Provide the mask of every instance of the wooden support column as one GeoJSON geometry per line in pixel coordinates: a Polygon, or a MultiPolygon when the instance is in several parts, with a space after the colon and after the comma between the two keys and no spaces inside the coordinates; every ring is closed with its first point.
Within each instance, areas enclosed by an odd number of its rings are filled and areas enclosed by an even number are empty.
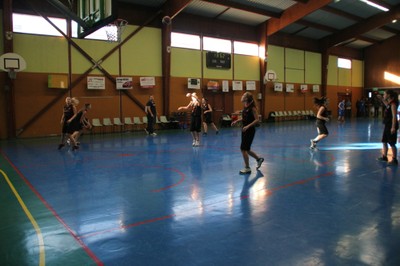
{"type": "MultiPolygon", "coordinates": [[[[15,103],[14,82],[7,74],[5,81],[5,88],[4,86],[6,101],[7,127],[7,138],[16,138],[15,111],[15,103]]],[[[13,36],[12,13],[12,0],[4,0],[3,3],[3,39],[4,53],[13,53],[13,36]]]]}
{"type": "Polygon", "coordinates": [[[170,86],[171,64],[171,39],[172,25],[171,23],[169,24],[163,24],[162,29],[162,59],[163,91],[162,96],[163,94],[163,111],[164,115],[169,115],[169,110],[170,90],[170,86]]]}
{"type": "Polygon", "coordinates": [[[326,96],[327,95],[327,91],[328,73],[329,55],[329,49],[323,49],[321,59],[321,72],[322,70],[321,76],[322,80],[321,89],[321,94],[322,96],[326,96]]]}
{"type": "MultiPolygon", "coordinates": [[[[266,22],[260,26],[259,31],[259,47],[263,48],[265,52],[264,55],[260,55],[259,59],[260,69],[260,91],[261,95],[260,106],[260,114],[261,114],[264,119],[266,115],[264,112],[265,112],[265,96],[266,96],[265,92],[266,86],[264,83],[264,76],[267,70],[268,58],[267,59],[268,43],[267,30],[267,26],[266,22]]],[[[255,94],[254,97],[259,98],[255,94]]]]}

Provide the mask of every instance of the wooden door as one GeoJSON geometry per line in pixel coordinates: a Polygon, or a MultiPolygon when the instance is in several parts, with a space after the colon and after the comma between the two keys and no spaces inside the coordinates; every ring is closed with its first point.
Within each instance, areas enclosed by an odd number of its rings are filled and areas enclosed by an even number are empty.
{"type": "Polygon", "coordinates": [[[211,106],[213,110],[212,117],[213,121],[216,125],[220,125],[220,120],[223,114],[228,114],[230,115],[233,111],[233,95],[230,93],[226,93],[210,91],[207,90],[203,92],[204,98],[208,99],[208,102],[211,106]]]}

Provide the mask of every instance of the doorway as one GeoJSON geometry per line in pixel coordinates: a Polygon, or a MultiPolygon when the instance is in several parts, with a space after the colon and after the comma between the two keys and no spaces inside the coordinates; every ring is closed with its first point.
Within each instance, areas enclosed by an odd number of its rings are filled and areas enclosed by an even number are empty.
{"type": "Polygon", "coordinates": [[[205,90],[203,93],[204,98],[208,99],[208,102],[211,106],[213,110],[212,115],[213,122],[217,125],[220,126],[220,120],[223,114],[227,114],[231,115],[233,111],[233,94],[229,93],[224,93],[220,91],[205,90]]]}

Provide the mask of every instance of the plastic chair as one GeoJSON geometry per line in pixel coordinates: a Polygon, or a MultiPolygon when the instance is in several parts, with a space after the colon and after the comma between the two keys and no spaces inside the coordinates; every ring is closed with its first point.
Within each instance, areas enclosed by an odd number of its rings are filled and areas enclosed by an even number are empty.
{"type": "Polygon", "coordinates": [[[92,131],[93,133],[95,128],[100,128],[101,133],[102,132],[102,128],[103,126],[100,121],[101,120],[97,118],[93,118],[92,121],[91,125],[92,124],[93,131],[92,131]]]}
{"type": "Polygon", "coordinates": [[[139,117],[133,117],[133,121],[134,125],[136,125],[139,130],[140,126],[140,125],[144,124],[143,123],[140,119],[139,117]]]}
{"type": "Polygon", "coordinates": [[[171,122],[167,120],[166,116],[160,116],[160,121],[162,126],[167,127],[169,127],[171,123],[171,122]]]}
{"type": "MultiPolygon", "coordinates": [[[[127,126],[131,126],[132,130],[133,130],[134,123],[132,121],[131,117],[125,117],[124,120],[124,125],[127,126]]],[[[126,126],[125,129],[126,131],[126,126]]]]}
{"type": "Polygon", "coordinates": [[[226,127],[230,127],[232,122],[232,120],[229,114],[223,114],[221,118],[221,126],[226,127]]]}
{"type": "Polygon", "coordinates": [[[165,124],[169,124],[171,122],[167,120],[166,116],[160,116],[160,122],[165,124]]]}
{"type": "Polygon", "coordinates": [[[124,125],[125,124],[121,122],[120,118],[113,118],[113,121],[114,127],[117,126],[119,126],[120,130],[121,132],[121,130],[124,125]]]}
{"type": "Polygon", "coordinates": [[[103,126],[106,127],[110,127],[113,131],[113,123],[112,123],[110,118],[103,118],[103,126]]]}
{"type": "Polygon", "coordinates": [[[148,124],[148,120],[147,116],[143,116],[142,118],[143,124],[148,124]]]}

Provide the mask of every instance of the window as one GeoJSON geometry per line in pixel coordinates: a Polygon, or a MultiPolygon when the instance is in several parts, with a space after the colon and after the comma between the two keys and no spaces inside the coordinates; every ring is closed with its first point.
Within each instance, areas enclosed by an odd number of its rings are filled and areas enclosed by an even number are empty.
{"type": "Polygon", "coordinates": [[[213,38],[209,37],[204,37],[203,40],[203,50],[213,51],[218,52],[231,53],[232,51],[231,42],[230,40],[213,38]]]}
{"type": "Polygon", "coordinates": [[[234,52],[235,54],[239,54],[253,56],[259,56],[259,48],[257,44],[244,42],[234,41],[234,52]]]}
{"type": "Polygon", "coordinates": [[[351,60],[342,58],[338,58],[338,68],[352,69],[350,68],[352,68],[351,64],[351,60]]]}
{"type": "MultiPolygon", "coordinates": [[[[27,15],[23,14],[19,14],[13,13],[13,32],[24,33],[54,36],[62,36],[62,34],[58,31],[49,23],[43,18],[39,16],[27,15]]],[[[62,32],[66,33],[66,29],[67,27],[65,19],[57,18],[49,18],[62,32]]]]}
{"type": "MultiPolygon", "coordinates": [[[[38,16],[21,14],[13,13],[13,32],[32,34],[52,36],[61,36],[63,35],[42,17],[38,16]]],[[[107,26],[101,28],[95,32],[86,37],[85,39],[107,40],[106,30],[107,26]]],[[[67,23],[66,19],[58,18],[49,18],[65,35],[67,31],[67,23]]],[[[74,21],[72,21],[72,37],[77,37],[77,23],[74,21]]]]}
{"type": "MultiPolygon", "coordinates": [[[[85,37],[84,39],[104,40],[108,40],[107,35],[107,30],[111,30],[115,35],[116,33],[116,26],[105,26],[85,37]]],[[[77,22],[73,21],[72,22],[72,29],[71,27],[72,33],[72,37],[77,38],[78,36],[78,26],[77,22]]]]}
{"type": "Polygon", "coordinates": [[[196,35],[194,35],[179,33],[172,32],[171,35],[171,46],[173,47],[186,48],[200,50],[200,36],[196,35]]]}

